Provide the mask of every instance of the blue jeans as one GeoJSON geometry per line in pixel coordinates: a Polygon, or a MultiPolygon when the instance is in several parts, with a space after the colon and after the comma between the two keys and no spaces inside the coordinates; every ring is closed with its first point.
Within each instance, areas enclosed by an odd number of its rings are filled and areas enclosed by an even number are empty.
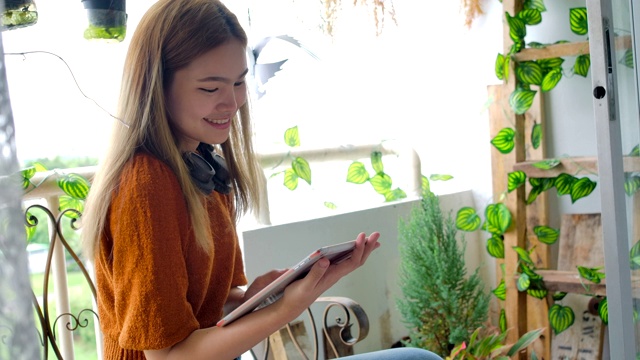
{"type": "Polygon", "coordinates": [[[349,356],[339,358],[342,360],[442,360],[441,357],[429,351],[422,349],[407,347],[400,348],[396,348],[349,356]]]}

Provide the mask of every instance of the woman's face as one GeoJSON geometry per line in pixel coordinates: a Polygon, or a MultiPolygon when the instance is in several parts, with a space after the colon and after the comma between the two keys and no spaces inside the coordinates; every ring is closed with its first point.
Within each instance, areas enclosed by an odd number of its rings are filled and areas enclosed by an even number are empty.
{"type": "Polygon", "coordinates": [[[172,82],[166,91],[170,121],[177,136],[179,149],[183,151],[194,151],[200,142],[211,144],[219,144],[225,142],[228,138],[232,119],[238,110],[246,101],[247,94],[245,78],[248,71],[245,48],[239,41],[232,40],[207,52],[199,57],[195,58],[188,66],[175,72],[172,82]]]}

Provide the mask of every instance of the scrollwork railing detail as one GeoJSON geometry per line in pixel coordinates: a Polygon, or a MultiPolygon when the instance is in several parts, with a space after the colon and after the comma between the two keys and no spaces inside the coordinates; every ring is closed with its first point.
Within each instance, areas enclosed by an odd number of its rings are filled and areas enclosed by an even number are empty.
{"type": "MultiPolygon", "coordinates": [[[[70,218],[69,226],[75,231],[79,230],[78,222],[82,215],[77,209],[67,209],[61,212],[56,218],[50,209],[40,204],[35,204],[28,207],[25,212],[25,226],[30,227],[36,227],[40,221],[37,216],[33,215],[32,210],[38,209],[44,213],[49,224],[53,224],[54,231],[49,231],[49,244],[43,278],[42,306],[33,291],[33,303],[38,321],[42,331],[40,341],[43,348],[43,358],[48,360],[50,348],[53,352],[53,356],[58,359],[64,358],[58,344],[55,328],[64,317],[68,319],[65,325],[66,330],[72,332],[89,326],[91,317],[99,320],[97,313],[92,309],[82,309],[76,314],[65,312],[52,319],[49,309],[49,284],[55,248],[59,242],[77,265],[92,293],[95,302],[96,296],[96,290],[88,271],[80,258],[69,244],[63,233],[63,220],[65,216],[70,218]]],[[[65,268],[57,271],[66,271],[65,268]]]]}

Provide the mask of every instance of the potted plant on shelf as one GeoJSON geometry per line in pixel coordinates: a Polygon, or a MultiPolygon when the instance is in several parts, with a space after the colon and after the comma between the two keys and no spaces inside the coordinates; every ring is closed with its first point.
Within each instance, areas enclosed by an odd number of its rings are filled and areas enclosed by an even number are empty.
{"type": "Polygon", "coordinates": [[[9,30],[34,25],[38,19],[38,15],[36,6],[33,0],[4,0],[4,11],[2,17],[2,30],[9,30]]]}
{"type": "Polygon", "coordinates": [[[101,40],[122,42],[126,36],[126,25],[127,21],[126,6],[126,0],[82,0],[84,7],[87,11],[88,25],[84,33],[84,37],[89,40],[101,40]]]}

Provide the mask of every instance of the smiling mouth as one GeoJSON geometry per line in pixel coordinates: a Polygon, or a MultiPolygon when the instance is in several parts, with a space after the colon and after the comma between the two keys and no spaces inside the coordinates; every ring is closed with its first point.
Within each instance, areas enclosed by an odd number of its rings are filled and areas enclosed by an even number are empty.
{"type": "Polygon", "coordinates": [[[225,124],[229,122],[230,120],[229,118],[221,119],[216,119],[202,118],[206,121],[213,124],[225,124]]]}

